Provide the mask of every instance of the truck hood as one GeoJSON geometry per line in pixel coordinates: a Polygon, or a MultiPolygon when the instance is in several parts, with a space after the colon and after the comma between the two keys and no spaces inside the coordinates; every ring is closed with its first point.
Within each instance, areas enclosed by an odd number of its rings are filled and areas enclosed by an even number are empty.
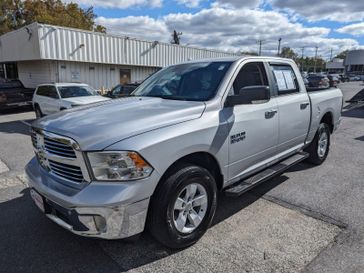
{"type": "Polygon", "coordinates": [[[92,103],[108,100],[111,98],[107,98],[102,96],[81,96],[83,97],[79,97],[65,98],[61,100],[68,102],[72,104],[79,105],[83,105],[91,103],[92,103]]]}
{"type": "Polygon", "coordinates": [[[117,142],[130,137],[163,127],[172,125],[201,117],[205,107],[205,102],[200,102],[169,100],[159,98],[143,97],[131,97],[100,102],[95,104],[78,107],[51,115],[37,120],[31,126],[38,128],[57,134],[69,137],[77,141],[82,150],[101,150],[117,142]]]}

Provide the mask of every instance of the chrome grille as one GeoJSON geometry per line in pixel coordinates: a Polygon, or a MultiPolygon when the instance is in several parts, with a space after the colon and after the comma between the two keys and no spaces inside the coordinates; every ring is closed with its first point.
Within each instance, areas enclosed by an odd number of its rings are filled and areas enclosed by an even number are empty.
{"type": "Polygon", "coordinates": [[[64,157],[75,158],[76,158],[75,152],[74,151],[72,147],[68,145],[55,140],[46,136],[44,136],[44,144],[45,150],[49,153],[64,157]]]}
{"type": "Polygon", "coordinates": [[[39,164],[49,173],[72,183],[80,184],[84,182],[90,181],[87,169],[82,154],[78,145],[74,140],[38,129],[33,128],[31,132],[31,139],[39,164]]]}
{"type": "Polygon", "coordinates": [[[35,131],[32,130],[31,133],[31,138],[33,146],[36,150],[37,147],[37,139],[35,131]]]}
{"type": "Polygon", "coordinates": [[[80,167],[65,164],[51,160],[49,160],[48,159],[51,172],[52,172],[57,175],[70,180],[80,183],[83,181],[83,175],[80,167]]]}

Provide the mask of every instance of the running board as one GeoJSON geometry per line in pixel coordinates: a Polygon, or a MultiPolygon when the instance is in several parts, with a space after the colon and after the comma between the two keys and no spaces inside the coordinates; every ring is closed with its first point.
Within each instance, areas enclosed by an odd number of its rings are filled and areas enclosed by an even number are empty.
{"type": "Polygon", "coordinates": [[[283,172],[292,166],[297,164],[307,158],[309,154],[304,152],[300,152],[276,164],[271,166],[256,174],[246,179],[240,181],[229,187],[225,191],[225,195],[233,197],[237,197],[241,195],[252,188],[262,183],[283,172]]]}

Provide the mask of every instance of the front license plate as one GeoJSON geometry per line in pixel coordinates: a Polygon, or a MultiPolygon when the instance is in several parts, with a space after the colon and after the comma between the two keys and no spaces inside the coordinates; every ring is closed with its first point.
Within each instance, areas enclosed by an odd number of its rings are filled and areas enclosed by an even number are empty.
{"type": "Polygon", "coordinates": [[[36,192],[35,190],[31,189],[30,192],[30,194],[34,202],[37,206],[42,212],[45,212],[43,199],[41,195],[36,192]]]}

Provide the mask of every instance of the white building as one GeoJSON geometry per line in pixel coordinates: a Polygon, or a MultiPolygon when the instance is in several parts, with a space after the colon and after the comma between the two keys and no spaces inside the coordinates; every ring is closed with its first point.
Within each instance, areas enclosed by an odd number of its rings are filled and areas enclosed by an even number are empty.
{"type": "Polygon", "coordinates": [[[339,58],[334,58],[334,59],[326,63],[326,69],[328,73],[336,74],[340,74],[344,73],[345,68],[344,65],[344,60],[339,58]]]}
{"type": "Polygon", "coordinates": [[[98,89],[104,88],[109,89],[119,83],[134,82],[142,80],[162,67],[188,60],[216,57],[232,56],[236,54],[226,52],[175,45],[154,41],[147,41],[124,36],[117,36],[70,28],[34,23],[27,26],[0,36],[0,77],[11,78],[19,78],[26,87],[33,87],[46,82],[84,82],[98,89]]]}
{"type": "Polygon", "coordinates": [[[364,50],[362,49],[360,50],[352,50],[348,52],[347,53],[344,63],[345,69],[347,73],[352,74],[358,74],[363,75],[364,73],[364,50]]]}

